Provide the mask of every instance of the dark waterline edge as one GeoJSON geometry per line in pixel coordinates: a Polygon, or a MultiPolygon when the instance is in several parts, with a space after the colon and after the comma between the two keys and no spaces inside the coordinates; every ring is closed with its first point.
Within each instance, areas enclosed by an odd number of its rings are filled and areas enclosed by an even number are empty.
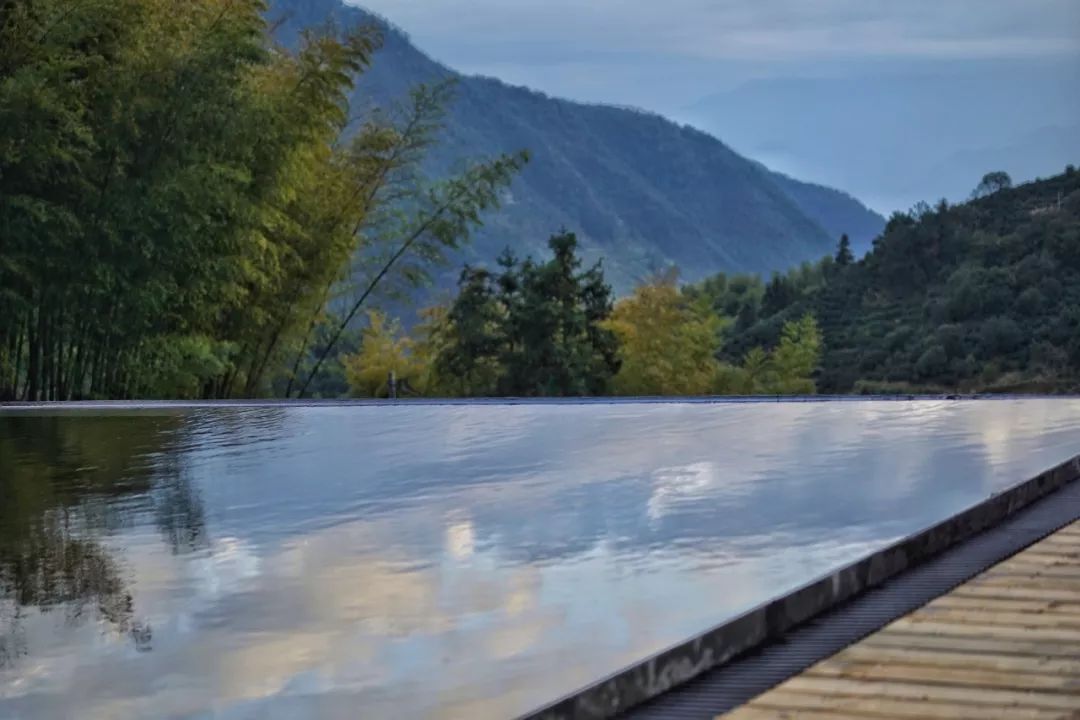
{"type": "Polygon", "coordinates": [[[523,716],[518,720],[598,720],[615,717],[680,688],[712,671],[720,671],[734,662],[786,639],[787,634],[805,627],[808,622],[909,571],[929,563],[948,550],[1007,521],[1031,505],[1080,480],[1080,454],[921,531],[822,576],[781,597],[768,601],[741,615],[619,671],[523,716]]]}
{"type": "Polygon", "coordinates": [[[391,400],[383,399],[320,399],[286,400],[274,399],[202,400],[198,401],[156,400],[0,402],[0,413],[56,411],[121,411],[167,409],[262,408],[311,408],[468,406],[505,406],[674,405],[781,404],[828,403],[837,402],[937,402],[1047,400],[1078,400],[1080,394],[1065,395],[1033,394],[986,394],[970,395],[912,394],[908,395],[814,395],[792,396],[699,396],[685,397],[663,396],[571,398],[420,398],[391,400]]]}

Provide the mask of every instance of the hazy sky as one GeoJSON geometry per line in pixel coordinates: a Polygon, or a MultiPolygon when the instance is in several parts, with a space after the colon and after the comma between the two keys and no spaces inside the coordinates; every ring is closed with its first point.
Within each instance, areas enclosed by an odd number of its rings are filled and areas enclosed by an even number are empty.
{"type": "Polygon", "coordinates": [[[1080,0],[680,0],[365,0],[356,3],[382,14],[406,30],[423,50],[460,71],[490,75],[571,98],[635,104],[670,113],[709,93],[730,88],[746,79],[798,73],[830,74],[865,71],[868,66],[891,67],[945,60],[1080,58],[1080,0]]]}

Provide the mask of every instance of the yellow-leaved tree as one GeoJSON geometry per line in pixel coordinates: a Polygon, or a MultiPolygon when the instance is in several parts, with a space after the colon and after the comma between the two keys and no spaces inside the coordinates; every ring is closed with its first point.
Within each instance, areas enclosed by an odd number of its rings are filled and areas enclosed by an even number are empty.
{"type": "Polygon", "coordinates": [[[405,333],[399,321],[376,310],[368,311],[368,326],[362,331],[360,349],[354,354],[344,356],[342,360],[351,395],[358,397],[389,397],[389,376],[392,371],[399,383],[399,395],[447,395],[450,383],[436,375],[434,360],[446,342],[448,307],[444,305],[435,305],[419,311],[420,321],[409,335],[405,333]]]}
{"type": "Polygon", "coordinates": [[[605,326],[618,337],[621,366],[614,379],[614,388],[618,395],[701,395],[711,392],[719,367],[716,358],[723,321],[706,305],[685,296],[678,287],[676,273],[669,272],[638,287],[633,295],[618,302],[605,326]]]}
{"type": "Polygon", "coordinates": [[[397,378],[406,380],[411,385],[419,369],[413,353],[414,342],[404,334],[397,319],[389,319],[380,311],[369,311],[368,316],[368,326],[363,330],[360,349],[357,353],[344,356],[342,360],[351,394],[357,397],[387,397],[389,389],[389,376],[392,371],[397,378]]]}

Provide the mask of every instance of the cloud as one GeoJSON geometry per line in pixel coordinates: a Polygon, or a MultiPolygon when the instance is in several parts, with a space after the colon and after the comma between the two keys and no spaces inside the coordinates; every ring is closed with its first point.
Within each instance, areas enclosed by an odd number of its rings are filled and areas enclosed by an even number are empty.
{"type": "Polygon", "coordinates": [[[710,59],[770,61],[844,57],[905,58],[996,58],[1046,56],[1080,53],[1080,4],[1072,0],[914,0],[904,3],[868,2],[864,0],[757,0],[670,0],[664,4],[639,0],[543,0],[368,0],[358,3],[384,15],[414,35],[421,46],[434,48],[447,61],[461,60],[473,66],[482,57],[490,61],[551,62],[614,53],[642,53],[710,59]]]}

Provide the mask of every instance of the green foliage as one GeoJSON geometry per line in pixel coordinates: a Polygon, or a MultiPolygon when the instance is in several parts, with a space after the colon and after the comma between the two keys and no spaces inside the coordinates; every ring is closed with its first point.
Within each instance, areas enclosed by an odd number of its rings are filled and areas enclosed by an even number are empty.
{"type": "Polygon", "coordinates": [[[458,295],[449,312],[444,344],[435,360],[435,373],[441,386],[458,395],[543,396],[603,395],[610,391],[612,378],[619,368],[616,336],[603,324],[612,312],[611,294],[598,264],[582,272],[575,235],[563,232],[548,240],[553,257],[543,264],[529,258],[521,262],[507,251],[500,261],[501,272],[497,277],[484,270],[468,268],[462,273],[458,295]]]}
{"type": "Polygon", "coordinates": [[[311,190],[345,118],[344,105],[352,74],[366,66],[377,40],[360,32],[341,41],[313,37],[297,55],[268,52],[261,1],[196,0],[178,5],[160,0],[124,0],[117,2],[38,0],[17,5],[15,20],[0,24],[0,47],[25,49],[4,54],[0,99],[0,223],[4,231],[0,283],[7,291],[0,317],[0,340],[15,371],[1,384],[4,394],[31,398],[150,395],[193,391],[192,372],[205,384],[228,366],[246,361],[252,332],[272,316],[276,285],[286,279],[292,258],[311,259],[297,226],[297,198],[311,190]],[[239,327],[232,315],[242,313],[247,322],[239,327]]]}
{"type": "Polygon", "coordinates": [[[378,238],[386,251],[375,263],[375,271],[331,334],[330,340],[319,354],[298,393],[302,397],[341,336],[360,310],[384,281],[394,272],[413,285],[421,284],[427,279],[426,266],[443,261],[445,251],[458,248],[469,236],[471,229],[480,224],[482,212],[498,205],[499,194],[530,158],[526,151],[515,155],[500,157],[490,162],[473,164],[458,176],[424,189],[418,197],[395,198],[394,209],[398,222],[392,223],[388,235],[378,238]],[[409,201],[413,201],[406,212],[399,209],[409,201]]]}
{"type": "Polygon", "coordinates": [[[840,239],[835,259],[836,265],[842,267],[846,267],[854,262],[854,257],[851,248],[851,244],[847,234],[843,234],[840,239]]]}
{"type": "Polygon", "coordinates": [[[747,274],[729,276],[724,273],[719,273],[696,284],[685,286],[682,291],[690,300],[704,300],[718,316],[739,318],[740,327],[744,329],[755,323],[765,290],[765,285],[760,276],[747,274]]]}
{"type": "Polygon", "coordinates": [[[1012,188],[1012,181],[1010,176],[1006,172],[1000,171],[996,171],[985,174],[979,184],[973,191],[971,195],[972,199],[976,199],[985,197],[1001,190],[1012,188]]]}
{"type": "Polygon", "coordinates": [[[446,342],[435,358],[435,374],[447,394],[455,396],[489,396],[496,393],[502,369],[500,360],[504,350],[508,309],[500,304],[491,274],[485,270],[466,267],[462,273],[459,285],[459,292],[447,315],[446,342]]]}
{"type": "Polygon", "coordinates": [[[614,333],[619,342],[620,369],[614,379],[614,391],[621,395],[705,395],[712,391],[719,368],[715,356],[719,348],[722,321],[704,301],[691,299],[679,291],[673,272],[638,287],[632,296],[618,302],[605,326],[614,333]]]}
{"type": "Polygon", "coordinates": [[[725,323],[724,341],[719,359],[731,364],[739,364],[749,351],[758,346],[770,347],[779,344],[785,322],[798,319],[808,312],[819,314],[816,302],[833,277],[842,270],[830,256],[815,264],[805,263],[782,274],[777,273],[765,284],[759,276],[740,275],[729,278],[722,273],[683,290],[691,297],[705,297],[721,318],[735,318],[734,323],[725,323]]]}
{"type": "Polygon", "coordinates": [[[261,0],[29,0],[0,7],[0,398],[254,396],[292,385],[308,369],[303,389],[348,334],[348,324],[375,289],[420,283],[445,250],[458,248],[525,159],[521,156],[499,157],[438,183],[426,182],[418,170],[441,127],[449,87],[417,87],[404,112],[366,112],[344,142],[355,76],[366,70],[382,38],[370,28],[355,28],[341,37],[304,32],[291,52],[270,42],[261,0]],[[359,300],[341,298],[342,280],[359,270],[370,272],[359,300]]]}
{"type": "Polygon", "coordinates": [[[811,378],[820,360],[822,349],[822,340],[816,319],[808,314],[798,320],[786,322],[782,330],[780,344],[773,350],[770,360],[771,369],[774,375],[772,386],[769,391],[778,394],[812,394],[815,390],[814,382],[811,378]]]}
{"type": "Polygon", "coordinates": [[[352,395],[358,397],[386,397],[388,393],[388,383],[391,372],[400,378],[407,378],[415,375],[418,369],[412,354],[411,340],[403,335],[399,322],[387,319],[383,313],[371,310],[368,314],[368,326],[363,329],[360,352],[342,357],[345,373],[352,395]]]}
{"type": "Polygon", "coordinates": [[[908,214],[894,216],[868,256],[847,266],[829,257],[815,271],[772,278],[756,314],[730,329],[720,357],[734,365],[753,347],[778,345],[785,323],[808,312],[819,319],[824,350],[817,382],[824,391],[1006,390],[1066,391],[1080,387],[1080,213],[1080,175],[1075,172],[1013,188],[995,180],[995,191],[961,206],[920,206],[908,214]]]}
{"type": "Polygon", "coordinates": [[[813,378],[822,355],[822,339],[816,319],[808,314],[800,318],[783,323],[779,344],[770,351],[760,346],[751,348],[745,355],[740,366],[725,364],[718,373],[715,388],[717,394],[758,395],[762,394],[783,395],[803,395],[816,393],[816,386],[813,378]]]}

